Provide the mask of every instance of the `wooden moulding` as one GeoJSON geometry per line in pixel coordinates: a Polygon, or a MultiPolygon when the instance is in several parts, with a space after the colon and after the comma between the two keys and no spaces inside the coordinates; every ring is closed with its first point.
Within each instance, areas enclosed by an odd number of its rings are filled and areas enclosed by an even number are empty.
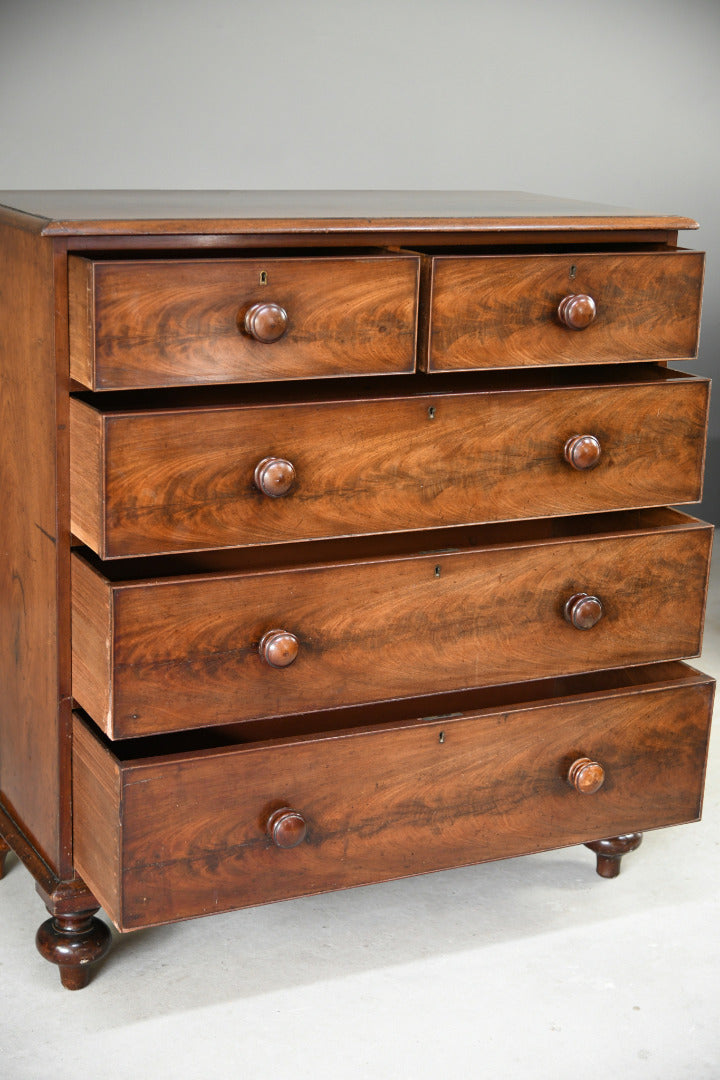
{"type": "Polygon", "coordinates": [[[544,234],[561,229],[564,233],[670,231],[698,228],[694,220],[674,214],[652,214],[630,209],[518,191],[191,191],[20,191],[0,192],[0,214],[26,221],[28,227],[42,227],[45,235],[87,237],[105,246],[114,236],[129,237],[136,246],[139,238],[158,236],[166,243],[175,236],[283,233],[290,237],[309,235],[328,237],[351,234],[374,237],[378,232],[440,234],[454,237],[465,230],[506,235],[529,230],[544,234]]]}
{"type": "Polygon", "coordinates": [[[703,253],[683,251],[650,252],[434,257],[428,351],[418,359],[421,370],[437,371],[608,363],[643,360],[690,359],[697,355],[704,262],[703,253]],[[558,318],[558,303],[569,295],[588,294],[598,307],[596,319],[583,330],[567,329],[558,318]]]}
{"type": "Polygon", "coordinates": [[[356,398],[273,403],[123,408],[74,400],[71,404],[72,532],[103,559],[376,533],[697,501],[700,497],[710,382],[656,368],[656,377],[604,384],[495,389],[406,391],[390,390],[356,398]],[[270,455],[289,461],[297,476],[287,493],[277,499],[264,496],[253,481],[255,466],[270,455]],[[589,473],[570,468],[562,453],[567,440],[578,433],[590,434],[600,440],[601,462],[589,473]]]}
{"type": "Polygon", "coordinates": [[[101,390],[261,381],[412,372],[415,368],[419,257],[407,254],[284,258],[270,254],[263,258],[101,261],[75,256],[69,259],[71,377],[87,387],[101,390]],[[258,302],[279,304],[287,314],[287,332],[271,345],[255,340],[240,329],[243,312],[258,302]]]}
{"type": "Polygon", "coordinates": [[[123,760],[123,748],[105,745],[82,718],[76,717],[74,748],[75,851],[78,868],[121,930],[271,901],[568,845],[698,819],[714,682],[678,663],[657,666],[649,683],[642,673],[623,672],[603,690],[594,689],[565,698],[552,695],[513,707],[510,687],[506,704],[452,715],[387,721],[381,704],[372,714],[375,726],[193,752],[123,760]],[[282,806],[293,810],[306,824],[307,838],[290,851],[274,846],[267,834],[267,819],[282,806]],[[604,785],[591,796],[579,794],[567,780],[571,764],[586,755],[603,764],[604,785]]]}
{"type": "Polygon", "coordinates": [[[336,562],[113,582],[77,553],[74,557],[73,696],[113,739],[197,727],[199,716],[207,726],[400,697],[695,656],[700,648],[712,528],[674,510],[550,522],[552,534],[539,539],[534,526],[490,526],[465,533],[466,546],[386,557],[352,558],[336,562]],[[296,661],[280,671],[261,661],[257,645],[270,629],[294,634],[300,644],[296,661]],[[588,631],[576,630],[562,615],[567,599],[581,591],[600,597],[605,615],[588,631]]]}

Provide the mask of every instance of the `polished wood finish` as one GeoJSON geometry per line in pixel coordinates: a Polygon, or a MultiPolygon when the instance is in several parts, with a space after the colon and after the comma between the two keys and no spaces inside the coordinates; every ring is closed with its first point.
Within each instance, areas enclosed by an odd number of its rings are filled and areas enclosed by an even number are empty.
{"type": "Polygon", "coordinates": [[[709,383],[673,372],[664,361],[694,354],[703,256],[677,250],[677,230],[695,225],[687,219],[508,193],[127,193],[0,195],[0,362],[3,382],[0,446],[5,513],[0,528],[0,872],[10,849],[30,871],[50,915],[37,944],[70,989],[80,988],[110,943],[100,904],[123,930],[293,896],[582,842],[596,850],[600,874],[611,877],[646,829],[698,818],[714,682],[676,660],[700,649],[711,529],[663,505],[700,498],[709,383]]]}
{"type": "Polygon", "coordinates": [[[642,833],[635,832],[587,843],[585,845],[597,855],[596,869],[599,876],[611,879],[619,876],[621,865],[621,860],[624,855],[635,850],[640,846],[642,839],[642,833]]]}
{"type": "Polygon", "coordinates": [[[275,303],[261,302],[252,305],[242,314],[238,318],[238,324],[250,337],[259,342],[268,344],[278,340],[286,333],[288,326],[288,315],[283,307],[275,303]]]}
{"type": "MultiPolygon", "coordinates": [[[[416,323],[419,259],[411,255],[304,258],[279,258],[270,255],[261,259],[95,260],[74,256],[69,259],[71,377],[93,390],[119,389],[413,372],[415,365],[416,323]],[[288,313],[287,329],[279,339],[260,339],[238,330],[238,314],[263,308],[267,291],[272,289],[272,302],[288,313]]],[[[268,319],[254,319],[250,324],[259,326],[268,319]]]]}
{"type": "Polygon", "coordinates": [[[595,468],[599,463],[602,455],[601,444],[595,435],[576,435],[568,439],[564,447],[563,454],[567,462],[576,470],[583,471],[595,468]]]}
{"type": "Polygon", "coordinates": [[[290,491],[296,479],[295,469],[291,462],[284,459],[270,456],[263,459],[259,462],[254,471],[254,481],[257,488],[264,494],[273,498],[282,497],[290,491]]]}
{"type": "Polygon", "coordinates": [[[693,358],[697,351],[704,256],[695,252],[664,252],[604,254],[597,253],[488,256],[436,256],[433,261],[431,324],[428,357],[421,357],[421,366],[428,371],[465,370],[539,365],[598,364],[630,361],[693,358]],[[570,333],[557,316],[558,302],[565,297],[570,286],[594,297],[598,316],[582,333],[570,333]]]}
{"type": "Polygon", "coordinates": [[[563,299],[558,306],[558,317],[561,323],[570,329],[583,330],[593,322],[597,314],[597,308],[594,300],[586,294],[571,294],[563,299]]]}
{"type": "Polygon", "coordinates": [[[291,633],[281,630],[270,630],[263,635],[258,645],[258,652],[261,659],[272,668],[286,668],[296,660],[299,649],[299,643],[297,637],[291,633]]]}
{"type": "MultiPolygon", "coordinates": [[[[306,387],[297,401],[265,399],[252,403],[206,403],[128,408],[121,403],[72,401],[71,422],[73,532],[103,558],[440,527],[450,525],[694,501],[700,496],[710,383],[660,368],[623,368],[591,380],[591,385],[573,385],[571,372],[525,373],[526,389],[494,374],[469,387],[464,376],[457,387],[421,379],[421,387],[364,385],[355,400],[343,388],[323,397],[306,387]],[[291,463],[297,477],[282,499],[261,496],[256,469],[269,455],[291,463]],[[580,430],[592,432],[606,451],[591,473],[568,466],[565,446],[580,430]]],[[[588,462],[588,451],[581,447],[574,457],[588,462]]]]}
{"type": "Polygon", "coordinates": [[[605,778],[605,772],[601,764],[583,756],[572,763],[568,772],[568,781],[579,794],[587,795],[596,793],[603,786],[605,778]]]}
{"type": "Polygon", "coordinates": [[[517,191],[351,191],[110,191],[0,191],[0,214],[21,221],[24,227],[52,236],[97,237],[103,246],[116,235],[129,235],[136,247],[138,237],[160,236],[166,246],[177,236],[231,235],[235,239],[247,235],[280,234],[285,239],[310,234],[316,244],[336,234],[368,234],[374,239],[381,233],[440,235],[453,240],[464,230],[483,236],[498,233],[505,237],[531,230],[546,237],[555,233],[629,232],[631,240],[647,230],[666,232],[699,227],[693,219],[676,215],[650,215],[631,209],[517,191]]]}
{"type": "Polygon", "coordinates": [[[266,830],[267,834],[275,846],[285,849],[291,849],[305,841],[307,834],[307,824],[302,814],[289,807],[282,807],[272,812],[267,820],[266,830]]]}
{"type": "Polygon", "coordinates": [[[604,614],[604,606],[599,598],[583,592],[578,592],[568,599],[564,605],[563,612],[566,621],[576,629],[587,630],[596,626],[604,614]]]}
{"type": "Polygon", "coordinates": [[[605,534],[601,516],[587,532],[548,540],[525,539],[520,525],[507,531],[505,542],[404,557],[366,559],[272,570],[111,582],[79,555],[74,556],[73,694],[77,701],[113,739],[195,727],[200,714],[208,725],[419,694],[692,656],[699,652],[712,529],[681,514],[649,511],[641,528],[631,514],[623,529],[605,534]],[[563,616],[564,604],[580,585],[591,585],[601,597],[606,615],[592,631],[579,633],[563,616]],[[279,671],[260,661],[257,642],[277,626],[299,640],[297,661],[279,671]]]}
{"type": "Polygon", "coordinates": [[[54,916],[42,924],[37,933],[36,945],[43,958],[58,965],[62,984],[66,989],[75,990],[84,988],[89,983],[92,966],[106,955],[111,945],[111,934],[106,924],[89,913],[54,916]]]}
{"type": "Polygon", "coordinates": [[[2,392],[0,396],[0,448],[3,502],[0,529],[0,796],[5,807],[23,823],[24,831],[45,861],[56,870],[65,869],[68,824],[61,811],[67,743],[61,693],[65,682],[60,666],[62,644],[58,632],[62,618],[63,574],[70,553],[58,551],[58,459],[65,436],[62,413],[56,402],[57,380],[53,350],[55,331],[53,249],[26,231],[0,225],[0,250],[5,268],[0,289],[0,363],[2,367],[2,392]]]}
{"type": "Polygon", "coordinates": [[[82,875],[105,893],[107,911],[117,926],[128,929],[174,919],[574,843],[597,836],[691,820],[699,815],[713,680],[698,676],[675,687],[671,680],[650,687],[554,698],[516,709],[496,708],[456,715],[393,722],[341,732],[123,762],[79,717],[75,731],[76,858],[82,875]],[[291,850],[279,850],[267,835],[267,820],[274,806],[301,808],[308,839],[291,850]],[[606,783],[592,798],[579,797],[567,782],[568,768],[583,750],[605,763],[606,783]],[[97,835],[96,825],[105,831],[107,807],[98,821],[94,790],[110,790],[120,776],[121,789],[115,815],[116,842],[108,847],[97,835]],[[96,866],[103,866],[104,881],[95,881],[96,866]]]}

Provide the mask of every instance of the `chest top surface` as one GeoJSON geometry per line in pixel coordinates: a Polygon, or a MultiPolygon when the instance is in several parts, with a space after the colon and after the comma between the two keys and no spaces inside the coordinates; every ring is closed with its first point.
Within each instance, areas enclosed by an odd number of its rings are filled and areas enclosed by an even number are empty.
{"type": "Polygon", "coordinates": [[[21,215],[29,226],[46,235],[102,235],[182,233],[321,232],[328,234],[382,230],[451,232],[470,228],[485,231],[545,230],[690,229],[698,227],[692,219],[671,214],[660,214],[584,201],[515,191],[327,190],[213,191],[107,190],[76,191],[0,191],[0,216],[21,215]]]}

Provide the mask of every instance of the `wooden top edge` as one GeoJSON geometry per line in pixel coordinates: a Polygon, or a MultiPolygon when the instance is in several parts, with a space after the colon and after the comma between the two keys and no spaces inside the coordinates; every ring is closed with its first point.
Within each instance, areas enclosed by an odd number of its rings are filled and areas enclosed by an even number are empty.
{"type": "Polygon", "coordinates": [[[693,219],[674,215],[653,215],[626,208],[521,192],[351,191],[184,192],[180,191],[21,191],[0,193],[0,218],[47,236],[196,235],[263,235],[352,234],[408,232],[425,233],[545,231],[560,230],[655,230],[674,231],[699,227],[693,219]]]}

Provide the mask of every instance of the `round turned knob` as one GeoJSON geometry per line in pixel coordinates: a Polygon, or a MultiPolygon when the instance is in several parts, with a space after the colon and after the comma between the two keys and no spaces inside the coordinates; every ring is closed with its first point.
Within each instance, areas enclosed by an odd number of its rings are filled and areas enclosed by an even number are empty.
{"type": "Polygon", "coordinates": [[[273,843],[280,848],[289,849],[297,846],[305,840],[307,832],[307,824],[301,813],[289,807],[283,807],[276,810],[269,816],[266,827],[267,833],[273,843]]]}
{"type": "Polygon", "coordinates": [[[558,306],[558,316],[560,320],[566,327],[577,330],[582,330],[592,323],[596,316],[597,310],[595,302],[588,294],[576,294],[565,297],[558,306]]]}
{"type": "Polygon", "coordinates": [[[575,469],[581,471],[592,469],[599,463],[601,455],[601,447],[598,439],[592,435],[575,435],[568,439],[564,447],[564,456],[567,462],[575,469]]]}
{"type": "Polygon", "coordinates": [[[259,462],[254,471],[254,482],[258,489],[264,494],[270,497],[277,498],[285,495],[293,485],[296,475],[294,467],[291,462],[284,459],[273,457],[266,457],[259,462]]]}
{"type": "Polygon", "coordinates": [[[582,757],[573,762],[568,772],[568,782],[578,793],[586,795],[593,794],[601,788],[604,782],[605,775],[603,767],[598,763],[586,757],[582,757]]]}
{"type": "Polygon", "coordinates": [[[260,640],[258,648],[260,656],[268,665],[277,668],[287,667],[294,662],[298,654],[299,643],[297,637],[291,633],[277,628],[266,632],[260,640]]]}
{"type": "Polygon", "coordinates": [[[566,620],[577,629],[586,630],[595,626],[603,616],[604,612],[602,601],[598,597],[582,592],[573,594],[567,601],[564,607],[564,615],[566,620]]]}
{"type": "Polygon", "coordinates": [[[288,323],[287,313],[283,307],[271,302],[262,302],[254,304],[245,311],[242,317],[241,327],[249,336],[262,343],[271,343],[277,341],[285,334],[288,323]]]}

